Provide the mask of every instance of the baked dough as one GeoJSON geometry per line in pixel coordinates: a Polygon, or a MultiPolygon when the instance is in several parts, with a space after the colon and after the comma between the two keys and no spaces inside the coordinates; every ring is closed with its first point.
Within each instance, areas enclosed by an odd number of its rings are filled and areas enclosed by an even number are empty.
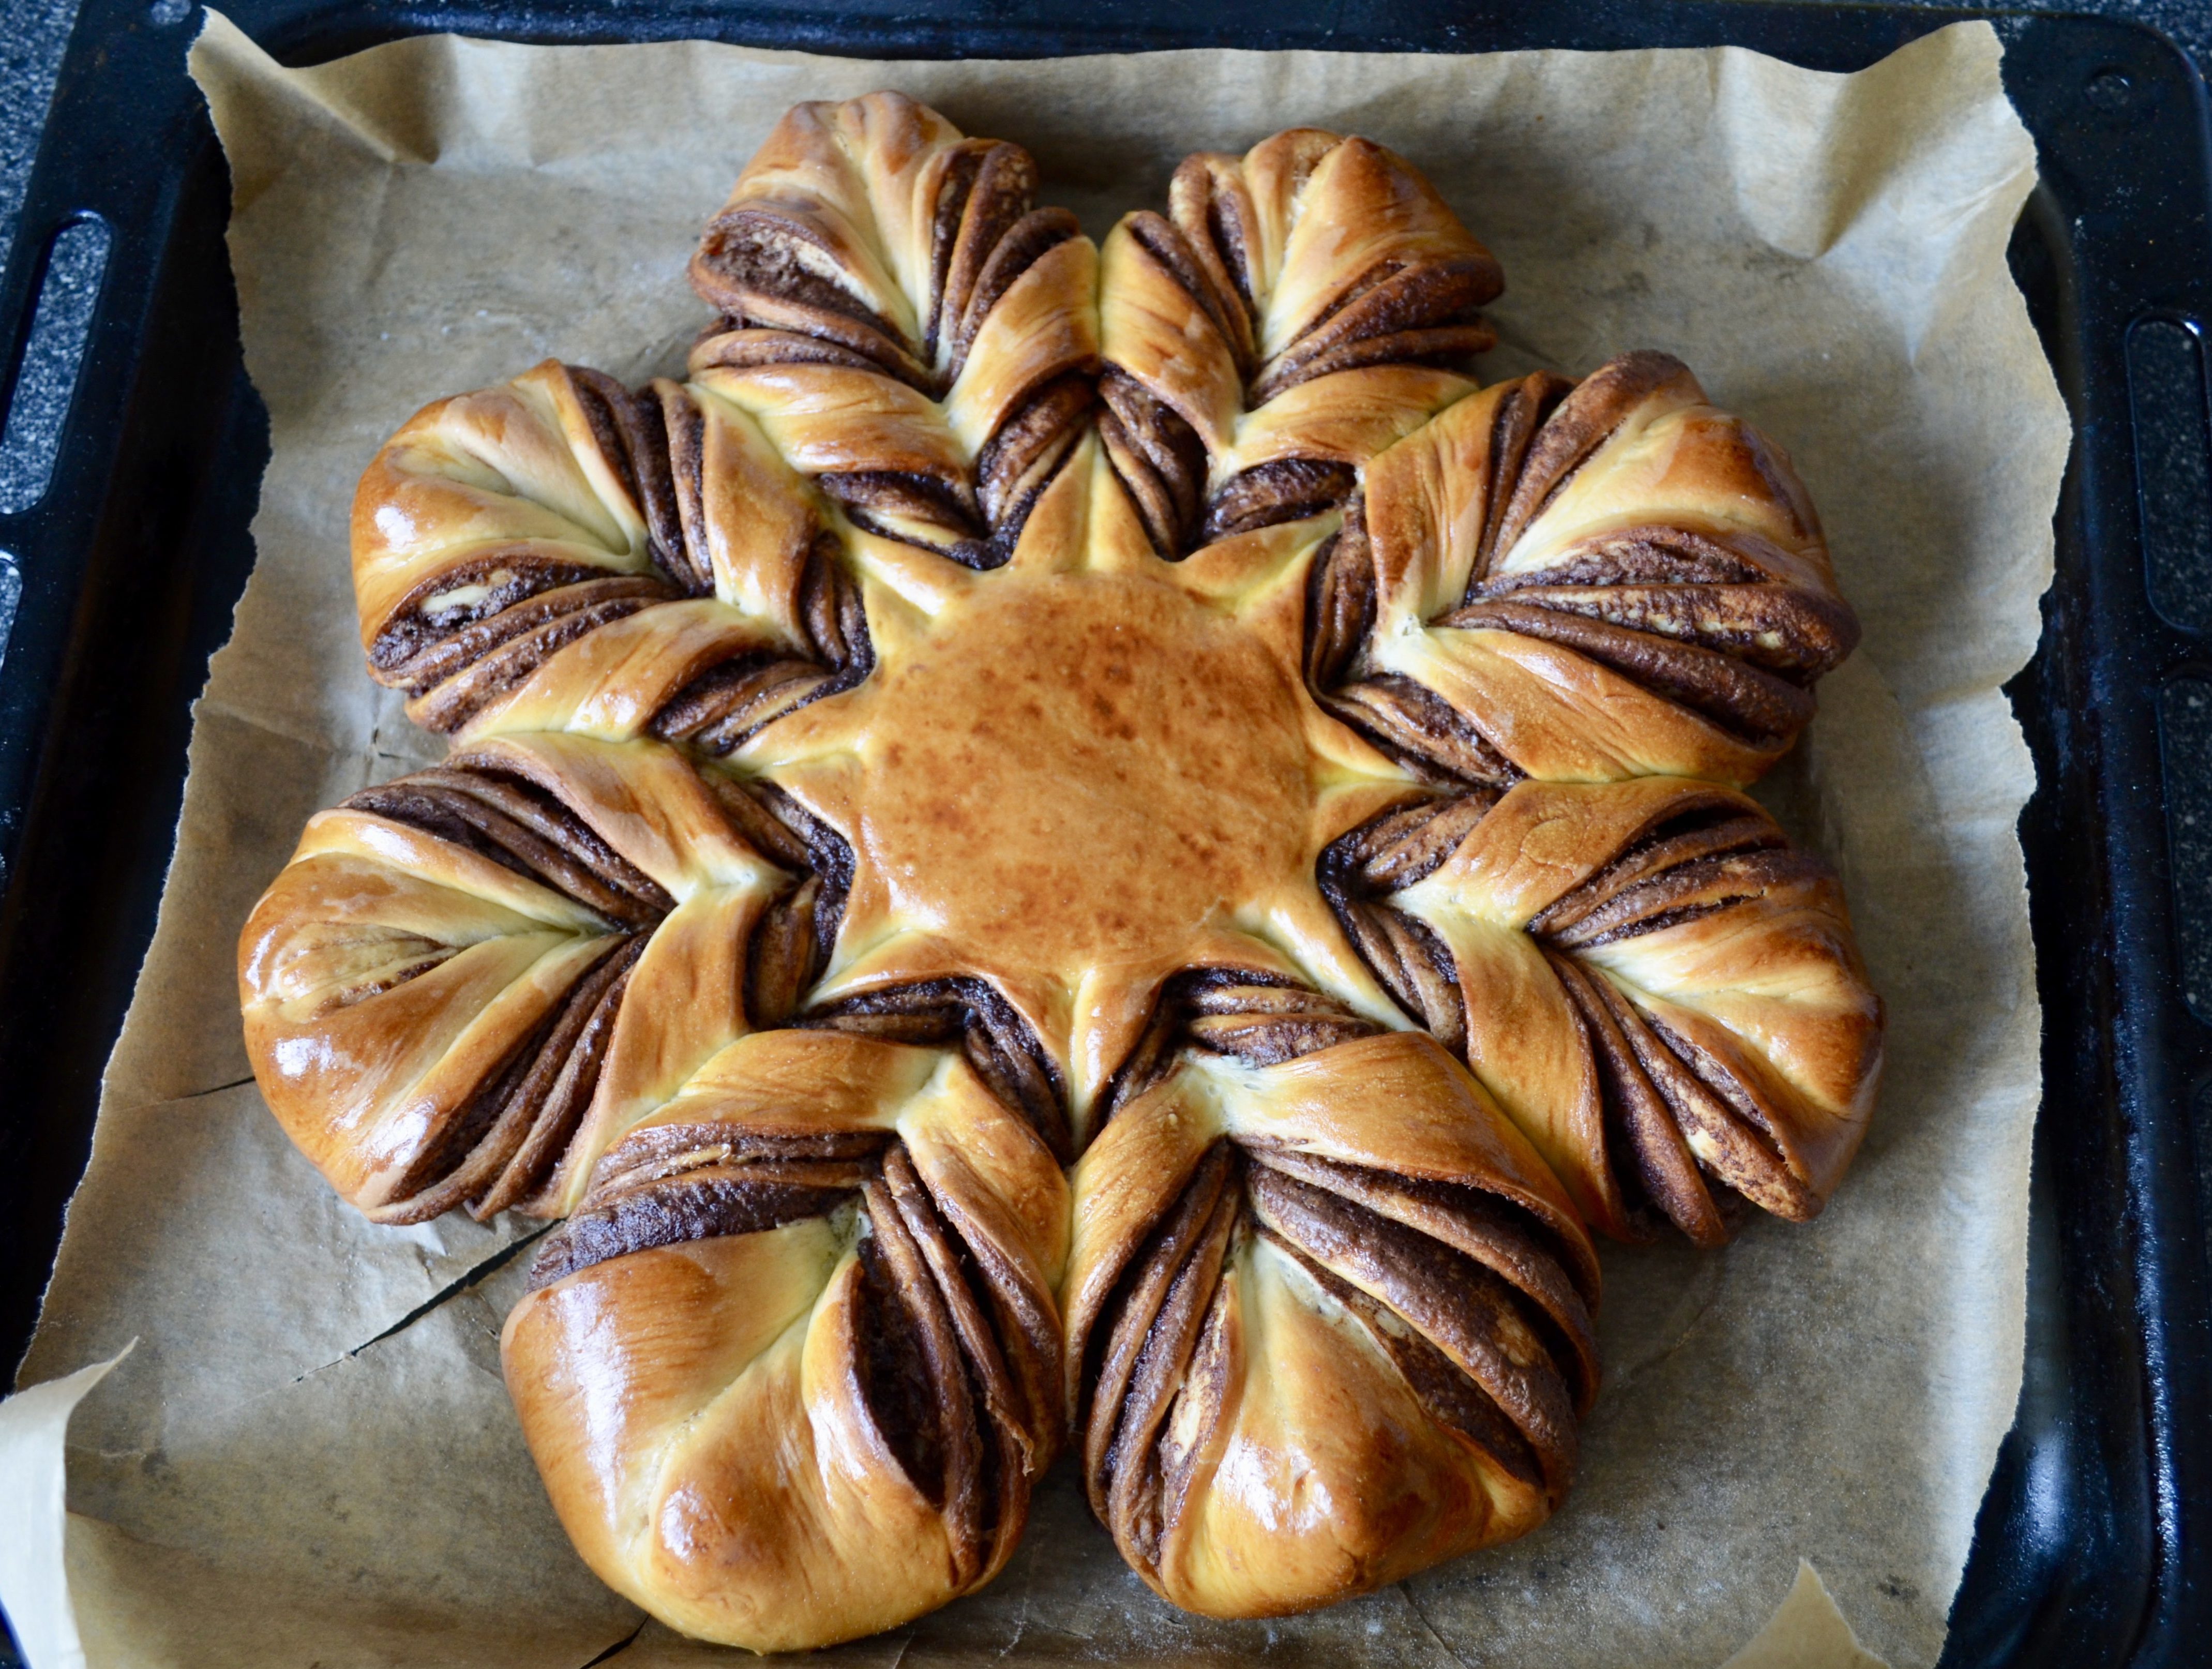
{"type": "Polygon", "coordinates": [[[1788,748],[1856,630],[1787,460],[1659,354],[1483,388],[1469,374],[1500,269],[1407,162],[1368,141],[1302,129],[1176,172],[1166,215],[1130,215],[1096,249],[1066,211],[1037,207],[1031,159],[888,93],[790,112],[707,228],[690,276],[715,313],[678,379],[636,389],[557,361],[424,409],[371,462],[353,508],[354,566],[368,665],[453,751],[319,816],[246,926],[239,959],[247,1042],[271,1111],[341,1193],[380,1222],[513,1210],[556,1219],[502,1338],[508,1386],[553,1502],[592,1569],[677,1629],[761,1650],[820,1646],[900,1624],[990,1580],[1019,1538],[1034,1481],[1065,1444],[1122,1556],[1170,1600],[1217,1616],[1278,1615],[1350,1596],[1539,1524],[1563,1498],[1598,1376],[1593,1229],[1718,1243],[1753,1206],[1802,1220],[1833,1192],[1867,1124],[1882,1030],[1834,877],[1738,791],[1788,748]]]}
{"type": "Polygon", "coordinates": [[[1031,1486],[1062,1435],[1056,1284],[1067,1246],[1067,1190],[1051,1153],[959,1057],[834,1029],[753,1033],[721,1050],[606,1154],[580,1208],[545,1241],[501,1339],[506,1379],[550,1496],[584,1558],[613,1587],[685,1633],[768,1650],[805,1648],[896,1625],[990,1580],[1018,1543],[1031,1486]]]}
{"type": "Polygon", "coordinates": [[[1179,1053],[1145,1061],[1074,1172],[1075,1233],[1067,1285],[1069,1393],[1091,1502],[1133,1569],[1171,1601],[1213,1616],[1254,1617],[1297,1611],[1391,1583],[1443,1558],[1520,1535],[1547,1518],[1572,1480],[1578,1421],[1597,1389],[1595,1254],[1563,1192],[1534,1153],[1435,1041],[1418,1033],[1328,1026],[1320,1004],[1270,1026],[1231,974],[1185,975],[1162,1006],[1195,1034],[1179,1053]]]}
{"type": "Polygon", "coordinates": [[[1324,886],[1369,960],[1431,1033],[1458,1051],[1543,1156],[1589,1225],[1620,1240],[1646,1241],[1670,1224],[1699,1247],[1725,1244],[1752,1205],[1797,1222],[1818,1214],[1847,1168],[1866,1129],[1881,1060],[1883,1009],[1869,986],[1835,875],[1815,857],[1793,847],[1765,810],[1739,792],[1674,778],[1604,786],[1532,782],[1431,800],[1392,812],[1342,840],[1323,859],[1324,886]]]}
{"type": "Polygon", "coordinates": [[[1330,631],[1316,635],[1315,672],[1339,713],[1438,774],[1503,786],[1522,776],[1580,782],[1673,774],[1743,786],[1765,772],[1813,715],[1812,684],[1856,646],[1857,621],[1837,592],[1817,514],[1784,455],[1749,426],[1712,406],[1688,368],[1666,355],[1640,351],[1609,361],[1577,385],[1547,373],[1496,385],[1458,403],[1369,462],[1325,579],[1330,631]]]}

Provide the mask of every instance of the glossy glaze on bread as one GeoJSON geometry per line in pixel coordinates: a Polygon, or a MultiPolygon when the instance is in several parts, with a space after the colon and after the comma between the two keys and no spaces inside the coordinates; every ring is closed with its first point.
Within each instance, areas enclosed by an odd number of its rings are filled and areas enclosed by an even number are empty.
{"type": "Polygon", "coordinates": [[[761,1650],[821,1646],[901,1624],[991,1580],[1017,1545],[1040,1473],[1066,1447],[1115,1546],[1158,1593],[1210,1615],[1271,1616],[1330,1603],[1533,1528],[1563,1499],[1599,1379],[1592,1233],[1722,1243],[1754,1209],[1802,1221],[1834,1193],[1869,1117],[1883,1029],[1834,876],[1739,791],[1790,748],[1857,630],[1787,458],[1660,353],[1481,386],[1500,266],[1408,162],[1368,140],[1302,129],[1178,169],[1165,213],[1129,215],[1095,248],[1014,143],[969,138],[907,98],[793,109],[707,228],[690,276],[712,312],[684,376],[635,388],[557,361],[423,409],[370,463],[353,508],[354,566],[368,665],[453,752],[319,815],[246,926],[239,962],[247,1041],[271,1111],[341,1193],[381,1222],[512,1210],[556,1219],[502,1338],[508,1386],[554,1505],[592,1569],[674,1628],[761,1650]]]}

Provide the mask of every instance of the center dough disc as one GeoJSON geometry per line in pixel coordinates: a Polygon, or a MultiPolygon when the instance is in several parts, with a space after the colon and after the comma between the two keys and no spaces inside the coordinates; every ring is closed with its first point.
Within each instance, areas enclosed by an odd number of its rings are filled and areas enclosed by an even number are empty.
{"type": "Polygon", "coordinates": [[[905,922],[975,948],[984,964],[1063,973],[1171,956],[1210,915],[1271,895],[1304,863],[1313,791],[1297,700],[1284,668],[1246,628],[1164,582],[1125,575],[1001,575],[940,614],[927,638],[881,671],[861,755],[869,776],[859,839],[889,883],[905,922]]]}

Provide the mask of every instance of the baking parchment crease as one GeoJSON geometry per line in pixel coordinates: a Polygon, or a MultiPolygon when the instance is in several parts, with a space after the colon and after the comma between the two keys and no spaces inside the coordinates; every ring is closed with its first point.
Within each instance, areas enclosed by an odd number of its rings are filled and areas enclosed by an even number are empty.
{"type": "MultiPolygon", "coordinates": [[[[501,1255],[526,1224],[373,1227],[338,1204],[280,1134],[246,1077],[230,960],[239,925],[314,809],[438,753],[362,672],[345,554],[351,484],[380,440],[421,403],[557,355],[632,380],[674,367],[703,313],[681,280],[696,232],[786,106],[893,85],[936,105],[968,131],[1020,140],[1095,236],[1123,209],[1159,203],[1173,162],[1194,149],[1240,149],[1292,120],[1367,133],[1422,166],[1506,267],[1491,377],[1549,364],[1578,374],[1626,348],[1664,348],[1791,452],[1821,508],[1865,646],[1820,689],[1820,717],[1761,797],[1838,865],[1892,1029],[1883,1099],[1855,1174],[1809,1228],[1759,1218],[1727,1252],[1606,1249],[1605,1389],[1567,1507],[1537,1534],[1346,1606],[1273,1624],[1217,1623],[1173,1612],[1121,1568],[1064,1470],[1042,1492],[1014,1564],[984,1593],[830,1660],[925,1665],[1015,1659],[1402,1663],[1715,1665],[1761,1627],[1786,1593],[1829,1662],[1866,1662],[1798,1563],[1815,1564],[1865,1648],[1900,1666],[1931,1664],[2021,1370],[2028,1141],[2039,1096],[2037,1007],[2015,821],[2033,773],[2000,685],[2033,650],[2069,428],[2003,252],[2034,175],[2033,146],[2001,93],[1998,39],[1984,23],[1945,28],[1856,76],[1820,75],[1740,51],[1466,56],[1195,52],[1020,63],[873,63],[698,44],[538,49],[428,37],[287,71],[214,14],[192,55],[234,173],[231,240],[249,369],[271,416],[254,574],[198,710],[184,814],[156,937],[106,1077],[94,1150],[21,1383],[33,1386],[136,1346],[68,1424],[68,1590],[90,1663],[554,1666],[674,1662],[702,1655],[604,1591],[568,1549],[525,1453],[497,1374],[496,1330],[520,1271],[501,1255]]],[[[64,1429],[52,1411],[0,1426],[0,1483],[54,1447],[64,1429]]],[[[35,1502],[0,1498],[0,1538],[32,1530],[35,1502]]]]}

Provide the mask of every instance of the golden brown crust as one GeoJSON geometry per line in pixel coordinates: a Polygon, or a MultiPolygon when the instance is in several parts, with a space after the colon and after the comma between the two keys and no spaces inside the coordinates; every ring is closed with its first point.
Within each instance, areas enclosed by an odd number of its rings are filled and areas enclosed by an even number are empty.
{"type": "Polygon", "coordinates": [[[1405,161],[1367,140],[1300,128],[1273,137],[1240,158],[1208,153],[1187,159],[1173,179],[1169,216],[1140,211],[1118,225],[1102,252],[1102,440],[1157,551],[1172,559],[1207,540],[1325,512],[1350,496],[1365,460],[1474,387],[1458,373],[1496,338],[1478,310],[1503,289],[1499,266],[1405,161]]]}
{"type": "Polygon", "coordinates": [[[648,732],[721,742],[751,727],[864,676],[871,659],[864,616],[819,507],[746,417],[704,393],[663,383],[635,397],[599,373],[550,361],[502,386],[428,406],[388,441],[363,476],[353,511],[354,572],[372,675],[409,693],[409,716],[435,731],[580,729],[617,740],[648,732]]]}
{"type": "Polygon", "coordinates": [[[671,1053],[716,1047],[747,1027],[746,987],[803,982],[807,975],[761,965],[780,957],[817,967],[830,925],[764,943],[761,931],[795,900],[834,908],[842,895],[763,856],[691,767],[661,748],[547,737],[478,747],[446,765],[367,789],[311,822],[294,859],[255,909],[240,938],[240,988],[249,1052],[273,1111],[343,1194],[381,1222],[416,1222],[464,1204],[481,1217],[510,1207],[555,1215],[623,1106],[650,1094],[671,1053]],[[710,992],[722,983],[728,994],[719,1004],[690,1001],[687,1023],[666,1029],[656,1010],[669,992],[710,992]]]}
{"type": "Polygon", "coordinates": [[[1456,1047],[1567,1186],[1585,1220],[1617,1238],[1645,1239],[1668,1223],[1702,1247],[1731,1239],[1747,1203],[1797,1222],[1818,1214],[1863,1138],[1880,1071],[1883,1008],[1868,985],[1836,877],[1818,859],[1793,848],[1766,812],[1741,793],[1709,785],[1652,779],[1613,788],[1522,783],[1504,794],[1431,800],[1382,818],[1341,841],[1324,865],[1324,886],[1361,950],[1408,1012],[1456,1047]]]}
{"type": "Polygon", "coordinates": [[[1138,1574],[1176,1604],[1217,1616],[1268,1616],[1330,1602],[1398,1580],[1443,1558],[1523,1532],[1549,1514],[1572,1478],[1577,1417],[1596,1392],[1595,1257],[1571,1206],[1534,1153],[1429,1038],[1370,1027],[1361,1035],[1226,1071],[1204,1043],[1116,1111],[1074,1172],[1076,1235],[1066,1290],[1070,1398],[1092,1505],[1138,1574]]]}
{"type": "Polygon", "coordinates": [[[1085,418],[1096,356],[1095,252],[1067,210],[1036,207],[1036,168],[1026,151],[1007,142],[964,139],[936,113],[896,94],[880,94],[837,105],[797,106],[760,150],[708,229],[690,270],[694,287],[722,316],[691,355],[693,376],[757,416],[787,457],[860,528],[986,567],[1005,561],[1036,491],[1064,460],[1085,418]]]}
{"type": "Polygon", "coordinates": [[[1484,390],[1373,458],[1328,567],[1318,677],[1334,711],[1440,778],[1503,786],[1522,775],[1563,781],[1677,774],[1741,784],[1754,780],[1788,748],[1813,713],[1812,685],[1856,646],[1857,622],[1837,592],[1819,521],[1786,457],[1746,423],[1712,407],[1685,366],[1648,351],[1616,358],[1577,385],[1546,373],[1484,390]],[[1453,714],[1455,726],[1433,723],[1436,707],[1453,714]]]}
{"type": "Polygon", "coordinates": [[[606,1581],[692,1635],[763,1651],[826,1644],[887,1627],[989,1581],[1019,1539],[1030,1490],[1060,1441],[1059,1325],[1051,1290],[1065,1254],[1066,1187],[1050,1153],[957,1057],[847,1034],[772,1031],[738,1040],[705,1065],[663,1111],[607,1151],[577,1212],[546,1241],[501,1340],[507,1380],[555,1504],[585,1558],[606,1581]]]}
{"type": "Polygon", "coordinates": [[[1177,170],[1165,213],[1130,215],[1095,250],[1017,144],[966,137],[912,100],[889,94],[791,111],[705,231],[690,276],[716,315],[678,379],[634,389],[558,361],[418,413],[372,461],[354,507],[354,570],[372,672],[457,745],[443,766],[369,788],[315,820],[240,941],[246,1038],[271,1109],[345,1197],[386,1222],[465,1207],[558,1217],[502,1340],[509,1387],[555,1506],[592,1569],[675,1628],[765,1650],[820,1646],[899,1623],[988,1581],[1010,1556],[1037,1472],[1072,1441],[1093,1508],[1145,1581],[1218,1616],[1274,1615],[1359,1593],[1540,1523],[1567,1489],[1596,1381],[1597,1263],[1584,1227],[1723,1241],[1748,1203],[1802,1219],[1827,1199],[1865,1127],[1881,1031],[1833,879],[1737,793],[1652,773],[1747,781],[1789,745],[1855,634],[1806,495],[1783,457],[1660,355],[1480,390],[1466,375],[1498,267],[1407,162],[1370,142],[1303,128],[1177,170]]]}

